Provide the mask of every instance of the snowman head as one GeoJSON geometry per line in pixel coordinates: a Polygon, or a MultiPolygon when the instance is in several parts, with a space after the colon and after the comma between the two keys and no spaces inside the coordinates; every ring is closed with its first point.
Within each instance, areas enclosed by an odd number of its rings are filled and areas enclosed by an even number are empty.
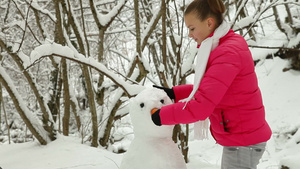
{"type": "Polygon", "coordinates": [[[135,97],[130,100],[129,109],[130,114],[132,123],[133,125],[135,137],[140,137],[138,136],[147,137],[157,137],[159,138],[172,137],[172,131],[174,126],[172,125],[160,126],[156,126],[153,122],[151,118],[151,110],[154,108],[160,108],[163,106],[167,105],[172,104],[171,100],[168,96],[163,90],[155,88],[146,88],[135,97]]]}

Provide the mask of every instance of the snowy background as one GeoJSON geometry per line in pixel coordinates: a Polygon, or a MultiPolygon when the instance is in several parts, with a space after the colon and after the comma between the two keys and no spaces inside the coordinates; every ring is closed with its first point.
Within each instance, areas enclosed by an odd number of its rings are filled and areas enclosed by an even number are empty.
{"type": "MultiPolygon", "coordinates": [[[[105,89],[105,105],[97,107],[99,123],[99,135],[97,139],[102,138],[107,120],[107,116],[111,113],[112,108],[118,100],[126,101],[127,98],[122,97],[123,90],[131,96],[141,91],[136,85],[131,85],[126,82],[130,77],[123,78],[127,74],[128,66],[133,63],[137,52],[133,2],[124,0],[118,1],[106,0],[97,1],[99,9],[99,14],[96,19],[91,16],[88,2],[83,3],[86,10],[85,21],[87,29],[83,30],[77,1],[72,2],[70,10],[75,19],[82,41],[85,32],[89,34],[89,42],[91,49],[91,56],[85,56],[79,53],[73,44],[80,39],[72,33],[68,34],[64,32],[67,43],[63,46],[53,42],[56,16],[53,1],[40,1],[34,0],[30,2],[1,0],[0,5],[0,39],[8,48],[1,46],[1,59],[0,74],[9,84],[18,98],[23,109],[40,131],[46,135],[41,123],[41,119],[35,117],[41,115],[36,102],[20,68],[16,67],[8,51],[17,54],[23,65],[33,75],[32,80],[37,83],[39,91],[45,100],[49,102],[51,85],[50,76],[54,68],[47,57],[51,54],[59,65],[61,57],[68,58],[71,98],[76,104],[78,99],[84,98],[85,93],[82,89],[79,76],[82,72],[77,63],[87,64],[98,71],[92,73],[93,80],[97,82],[99,73],[106,75],[101,88],[105,89]],[[98,30],[95,24],[95,20],[100,22],[103,27],[107,26],[105,44],[106,50],[103,55],[106,59],[103,64],[97,61],[99,41],[98,30]],[[40,13],[41,29],[46,32],[42,35],[37,30],[36,17],[28,6],[32,2],[32,7],[40,13]],[[123,13],[118,15],[118,9],[124,4],[123,13]],[[28,21],[21,16],[21,12],[28,15],[28,21]],[[110,25],[106,24],[116,16],[118,16],[110,25]],[[30,32],[31,28],[36,31],[30,32]]],[[[258,169],[278,169],[282,166],[287,166],[291,169],[300,169],[300,89],[300,71],[290,70],[283,72],[283,69],[292,67],[290,61],[281,59],[277,56],[267,59],[266,57],[278,52],[278,47],[294,48],[300,44],[300,33],[291,29],[300,27],[300,6],[298,1],[268,0],[255,0],[251,1],[242,1],[239,9],[232,3],[229,10],[233,12],[229,17],[233,20],[237,18],[234,29],[243,28],[236,33],[244,33],[248,44],[254,46],[273,47],[277,49],[269,49],[251,48],[254,61],[261,60],[255,65],[266,111],[266,118],[271,127],[273,134],[259,165],[258,169]],[[272,4],[276,6],[280,23],[283,30],[279,30],[274,17],[275,11],[272,4]],[[252,24],[255,35],[255,40],[250,38],[246,26],[252,24]],[[288,14],[287,9],[291,9],[293,23],[285,23],[288,14]],[[236,12],[245,9],[246,17],[236,12]],[[290,6],[285,5],[289,2],[290,6]]],[[[7,93],[5,93],[5,107],[10,110],[8,119],[14,122],[11,136],[15,142],[30,141],[26,143],[13,143],[9,144],[6,126],[2,117],[0,141],[0,168],[6,169],[118,169],[123,158],[123,154],[112,153],[121,150],[127,150],[134,136],[129,115],[125,116],[115,122],[110,139],[115,142],[109,144],[106,149],[101,146],[95,148],[91,147],[91,139],[92,135],[90,114],[89,110],[82,110],[80,106],[76,105],[81,114],[82,126],[79,134],[73,118],[69,136],[57,135],[57,139],[44,146],[30,135],[24,122],[15,111],[15,107],[7,93]]],[[[144,49],[142,61],[149,74],[144,79],[144,85],[160,84],[158,73],[164,72],[164,65],[153,65],[154,56],[149,56],[150,45],[154,44],[156,51],[160,57],[162,48],[158,48],[161,35],[161,22],[154,26],[155,20],[161,8],[161,0],[153,2],[150,13],[141,13],[141,37],[149,46],[144,49]],[[146,38],[152,26],[156,29],[150,38],[146,38]],[[147,18],[151,13],[151,19],[147,18]]],[[[204,141],[193,140],[193,129],[191,124],[189,142],[189,161],[187,165],[188,169],[220,169],[222,147],[216,144],[212,137],[204,141]]],[[[178,64],[170,65],[168,73],[167,82],[172,84],[173,79],[180,77],[177,73],[181,71],[188,74],[191,70],[194,50],[190,50],[194,45],[185,35],[181,36],[175,25],[172,30],[168,28],[168,36],[173,37],[178,44],[182,40],[182,49],[180,55],[183,59],[178,64]]],[[[174,58],[178,49],[173,50],[168,40],[168,50],[174,58]]],[[[177,25],[181,23],[181,14],[169,19],[176,25],[176,18],[179,19],[177,25]]],[[[125,106],[120,108],[117,115],[124,115],[128,112],[125,106]]],[[[178,9],[170,5],[172,17],[178,9]]],[[[133,76],[135,81],[140,69],[135,69],[133,76]]],[[[62,128],[61,117],[56,125],[62,128]]],[[[193,78],[189,77],[187,83],[193,82],[193,78]]],[[[144,161],[135,161],[140,164],[144,161]]],[[[184,29],[183,34],[188,33],[184,29]]],[[[64,10],[60,9],[61,15],[64,10]]]]}
{"type": "MultiPolygon", "coordinates": [[[[269,59],[262,61],[256,66],[256,70],[259,81],[259,85],[261,89],[266,110],[266,118],[272,129],[273,133],[271,140],[268,142],[266,151],[264,154],[258,167],[260,169],[278,169],[280,165],[288,165],[292,169],[300,169],[300,131],[295,130],[300,127],[300,92],[299,88],[300,82],[300,72],[292,70],[285,72],[281,70],[289,65],[288,61],[276,57],[273,59],[269,59]]],[[[83,169],[119,169],[123,154],[118,154],[112,153],[104,149],[93,148],[88,145],[81,144],[81,139],[77,137],[58,135],[58,139],[50,143],[45,147],[36,142],[9,145],[5,144],[0,144],[0,166],[4,169],[83,169]]],[[[193,169],[197,168],[206,169],[216,169],[220,168],[222,147],[214,142],[213,138],[203,141],[196,141],[191,138],[189,145],[189,163],[187,163],[188,169],[193,169]]],[[[128,140],[122,143],[123,146],[129,146],[128,140]]]]}

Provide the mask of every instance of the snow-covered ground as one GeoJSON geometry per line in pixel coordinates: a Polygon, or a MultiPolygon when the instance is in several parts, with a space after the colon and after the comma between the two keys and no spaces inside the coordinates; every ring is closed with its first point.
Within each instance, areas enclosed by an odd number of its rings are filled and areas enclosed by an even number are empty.
{"type": "MultiPolygon", "coordinates": [[[[266,112],[266,117],[273,131],[273,135],[267,146],[267,149],[258,167],[260,169],[278,169],[281,164],[289,166],[292,169],[300,169],[300,131],[297,131],[293,136],[289,135],[292,131],[296,131],[295,129],[300,127],[300,92],[299,88],[300,84],[300,72],[292,70],[285,72],[282,71],[283,68],[288,67],[288,61],[277,58],[261,61],[256,67],[259,83],[263,96],[266,112]]],[[[58,139],[45,146],[42,146],[35,142],[8,145],[6,144],[0,144],[0,166],[3,169],[97,169],[118,169],[120,165],[123,155],[111,153],[104,149],[93,148],[88,145],[81,144],[80,138],[62,136],[58,134],[58,139]]],[[[188,169],[216,169],[220,168],[222,147],[216,144],[212,138],[208,140],[202,141],[195,141],[191,140],[189,143],[189,158],[188,169]]],[[[137,161],[139,164],[143,161],[137,161]]]]}

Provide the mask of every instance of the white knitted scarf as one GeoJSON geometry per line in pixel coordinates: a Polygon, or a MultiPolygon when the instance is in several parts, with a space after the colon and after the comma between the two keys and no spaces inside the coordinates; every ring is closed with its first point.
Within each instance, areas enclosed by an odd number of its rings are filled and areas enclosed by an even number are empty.
{"type": "MultiPolygon", "coordinates": [[[[194,80],[193,89],[189,96],[186,98],[179,101],[181,102],[185,102],[185,106],[182,108],[184,109],[189,101],[194,98],[194,95],[198,89],[201,81],[205,72],[207,63],[211,52],[212,51],[219,45],[219,39],[226,35],[230,29],[230,27],[228,23],[224,21],[223,22],[214,32],[213,36],[207,38],[203,41],[202,42],[198,50],[196,63],[194,80]]],[[[201,139],[199,140],[207,139],[208,137],[209,119],[208,121],[208,118],[203,121],[199,121],[195,123],[194,128],[195,139],[201,139]]],[[[201,109],[200,112],[198,113],[201,113],[201,109]]]]}

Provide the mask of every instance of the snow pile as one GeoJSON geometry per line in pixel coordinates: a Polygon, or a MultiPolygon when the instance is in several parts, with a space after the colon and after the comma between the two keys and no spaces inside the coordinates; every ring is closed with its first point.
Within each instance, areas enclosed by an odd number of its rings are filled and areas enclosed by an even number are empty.
{"type": "Polygon", "coordinates": [[[300,158],[300,134],[299,130],[300,126],[300,96],[300,92],[299,88],[300,82],[300,71],[290,70],[284,73],[282,69],[289,67],[289,61],[276,57],[273,59],[263,60],[256,66],[256,70],[258,77],[259,85],[261,89],[266,112],[266,118],[273,132],[273,136],[267,145],[267,149],[260,165],[262,169],[268,168],[269,169],[278,169],[282,165],[290,167],[290,169],[296,169],[300,168],[299,160],[300,158]]]}
{"type": "Polygon", "coordinates": [[[284,148],[284,149],[281,153],[283,158],[281,160],[280,164],[283,166],[287,166],[291,169],[298,169],[300,165],[299,156],[300,158],[300,145],[299,147],[300,141],[300,130],[298,130],[294,135],[288,142],[284,148]]]}
{"type": "Polygon", "coordinates": [[[42,146],[37,142],[9,145],[5,146],[0,144],[0,166],[4,169],[67,169],[100,169],[98,168],[107,169],[119,169],[118,165],[115,161],[120,161],[122,156],[104,150],[93,148],[88,145],[80,144],[81,140],[79,138],[69,137],[58,135],[58,139],[50,143],[46,146],[42,146]]]}
{"type": "Polygon", "coordinates": [[[186,167],[185,163],[179,149],[173,141],[172,136],[173,126],[157,126],[152,122],[150,113],[153,108],[160,108],[165,105],[172,104],[172,102],[165,92],[162,90],[154,88],[147,88],[137,95],[135,98],[131,99],[129,107],[134,133],[134,139],[131,144],[128,151],[125,154],[121,164],[121,169],[185,169],[186,167]]]}

